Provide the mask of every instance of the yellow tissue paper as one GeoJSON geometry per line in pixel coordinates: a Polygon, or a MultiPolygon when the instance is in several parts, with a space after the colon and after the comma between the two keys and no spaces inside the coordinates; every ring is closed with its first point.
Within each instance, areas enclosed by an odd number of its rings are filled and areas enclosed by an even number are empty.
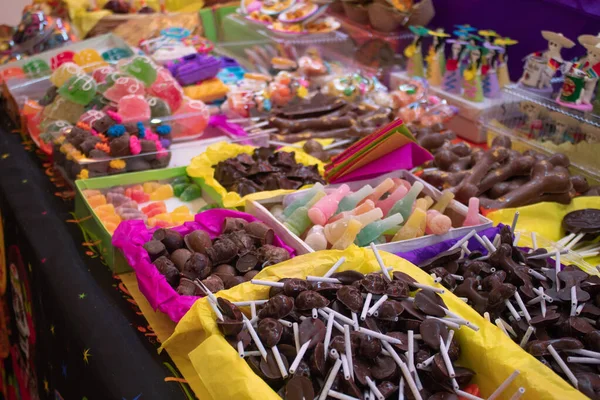
{"type": "MultiPolygon", "coordinates": [[[[252,154],[255,147],[224,142],[220,142],[208,147],[205,152],[193,158],[186,170],[188,175],[198,181],[204,191],[216,201],[220,201],[224,208],[232,208],[244,206],[246,201],[251,200],[257,201],[294,192],[294,190],[286,190],[282,189],[278,190],[258,192],[241,197],[238,193],[232,192],[228,192],[214,177],[214,166],[219,162],[236,156],[243,153],[252,154]]],[[[296,152],[295,157],[297,162],[306,165],[317,165],[321,176],[324,172],[324,166],[321,161],[303,152],[296,152]]],[[[306,184],[305,188],[310,186],[306,184]]]]}
{"type": "MultiPolygon", "coordinates": [[[[589,208],[593,208],[600,209],[600,197],[588,196],[574,198],[569,205],[547,202],[517,208],[513,208],[498,210],[490,213],[486,216],[493,221],[495,225],[499,223],[510,225],[517,210],[519,211],[519,216],[516,231],[520,231],[535,232],[548,240],[556,242],[566,235],[561,223],[565,215],[573,211],[589,208]]],[[[600,256],[584,259],[590,264],[595,266],[600,264],[600,256]]]]}
{"type": "MultiPolygon", "coordinates": [[[[482,397],[486,398],[516,369],[521,372],[500,398],[507,399],[520,387],[526,388],[526,398],[540,400],[563,399],[577,400],[586,398],[564,380],[522,349],[495,326],[489,323],[470,307],[447,290],[441,297],[450,310],[477,325],[481,329],[477,332],[463,326],[455,335],[461,346],[461,356],[457,364],[471,369],[476,372],[473,382],[479,385],[482,397]]],[[[280,398],[262,379],[258,377],[225,339],[218,329],[214,314],[205,298],[196,302],[175,328],[175,332],[163,345],[170,353],[187,354],[199,376],[201,383],[197,394],[202,400],[245,399],[275,400],[280,398]]],[[[338,271],[355,270],[365,273],[380,271],[378,264],[372,251],[354,245],[344,250],[326,250],[299,256],[278,265],[266,268],[257,275],[256,279],[277,281],[283,278],[304,278],[308,275],[323,276],[342,255],[347,258],[338,271]]],[[[219,292],[217,296],[233,301],[259,300],[268,298],[269,287],[257,285],[247,282],[228,290],[219,292]]],[[[405,260],[386,252],[380,252],[385,265],[392,266],[395,270],[405,272],[421,283],[434,285],[433,280],[428,274],[405,260]]]]}

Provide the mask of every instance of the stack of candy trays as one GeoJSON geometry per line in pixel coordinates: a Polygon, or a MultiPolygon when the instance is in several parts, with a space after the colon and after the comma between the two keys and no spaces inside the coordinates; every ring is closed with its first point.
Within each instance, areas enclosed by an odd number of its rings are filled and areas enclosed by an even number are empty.
{"type": "Polygon", "coordinates": [[[393,253],[405,252],[464,236],[473,230],[478,231],[492,227],[492,222],[479,214],[479,204],[475,197],[468,208],[454,200],[451,192],[443,193],[406,171],[396,171],[371,180],[350,182],[346,184],[323,186],[316,185],[309,189],[284,196],[280,196],[258,201],[246,202],[246,211],[266,222],[280,235],[287,234],[299,238],[313,251],[328,249],[345,249],[353,243],[361,247],[368,246],[373,243],[380,249],[393,253]]]}
{"type": "Polygon", "coordinates": [[[194,220],[194,216],[205,204],[200,187],[191,181],[185,173],[185,168],[174,168],[157,171],[149,171],[127,174],[120,177],[103,177],[76,181],[77,191],[75,215],[88,236],[87,241],[95,244],[114,272],[119,273],[129,269],[126,261],[117,256],[118,252],[112,253],[111,237],[121,221],[130,219],[143,220],[148,228],[165,228],[181,225],[185,222],[194,220]]]}

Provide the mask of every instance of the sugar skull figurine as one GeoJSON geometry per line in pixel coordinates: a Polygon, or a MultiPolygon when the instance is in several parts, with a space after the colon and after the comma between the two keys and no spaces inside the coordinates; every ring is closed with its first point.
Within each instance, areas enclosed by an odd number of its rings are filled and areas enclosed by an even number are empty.
{"type": "Polygon", "coordinates": [[[591,42],[585,38],[579,42],[587,49],[587,55],[580,63],[573,65],[566,75],[557,102],[564,106],[584,111],[588,111],[592,110],[592,98],[595,92],[600,72],[600,39],[591,42]]]}

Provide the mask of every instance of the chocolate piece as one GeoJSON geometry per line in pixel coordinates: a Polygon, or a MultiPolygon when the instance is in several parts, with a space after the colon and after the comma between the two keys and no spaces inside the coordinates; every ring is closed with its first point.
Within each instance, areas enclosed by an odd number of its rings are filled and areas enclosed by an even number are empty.
{"type": "Polygon", "coordinates": [[[171,255],[171,259],[179,271],[183,271],[184,267],[185,264],[192,255],[192,254],[193,253],[186,249],[176,249],[171,255]]]}
{"type": "Polygon", "coordinates": [[[294,299],[290,297],[283,295],[277,295],[270,298],[268,302],[265,305],[258,313],[259,318],[269,318],[280,319],[285,317],[292,312],[294,305],[294,299]]]}
{"type": "Polygon", "coordinates": [[[181,275],[187,278],[192,280],[199,279],[205,279],[211,274],[212,264],[206,255],[199,253],[193,253],[185,263],[182,271],[181,275]]]}
{"type": "Polygon", "coordinates": [[[240,255],[236,263],[236,268],[240,273],[244,273],[248,272],[256,267],[259,261],[258,254],[254,251],[248,251],[240,255]]]}
{"type": "Polygon", "coordinates": [[[310,283],[302,279],[291,278],[284,282],[283,292],[288,296],[296,298],[299,294],[303,292],[311,289],[310,283]]]}
{"type": "Polygon", "coordinates": [[[288,251],[284,248],[278,247],[271,245],[264,245],[258,250],[259,254],[259,258],[263,265],[263,267],[278,264],[287,260],[290,259],[290,255],[288,251]]]}
{"type": "Polygon", "coordinates": [[[446,315],[442,308],[446,308],[444,303],[442,299],[436,293],[429,291],[421,290],[415,295],[414,302],[415,307],[424,313],[428,315],[439,317],[443,317],[446,315]]]}
{"type": "Polygon", "coordinates": [[[299,328],[300,343],[304,344],[308,341],[310,341],[308,348],[310,349],[315,347],[318,343],[324,340],[326,332],[326,326],[321,320],[317,319],[307,318],[300,323],[299,328]]]}
{"type": "Polygon", "coordinates": [[[215,241],[211,247],[205,249],[206,253],[214,265],[215,264],[219,264],[228,263],[234,259],[237,255],[238,249],[235,244],[232,240],[226,237],[223,237],[216,241],[215,241]]]}
{"type": "Polygon", "coordinates": [[[260,338],[264,345],[268,347],[272,347],[278,344],[280,340],[283,333],[283,325],[278,321],[272,318],[264,318],[258,323],[258,327],[257,332],[260,338]]]}
{"type": "Polygon", "coordinates": [[[92,128],[96,131],[100,133],[106,133],[110,127],[116,124],[114,120],[112,118],[107,115],[106,115],[92,123],[92,128]]]}
{"type": "Polygon", "coordinates": [[[310,310],[314,308],[322,308],[328,306],[330,302],[324,297],[318,293],[310,290],[305,290],[300,293],[296,298],[295,303],[296,308],[300,310],[310,310]]]}
{"type": "Polygon", "coordinates": [[[178,249],[183,247],[183,239],[180,233],[176,231],[169,229],[165,229],[161,228],[154,232],[153,239],[161,241],[165,246],[168,252],[171,253],[178,249]]]}
{"type": "Polygon", "coordinates": [[[201,281],[208,290],[213,293],[217,292],[221,290],[224,290],[224,284],[222,279],[217,275],[213,274],[201,281]]]}
{"type": "Polygon", "coordinates": [[[206,254],[206,249],[211,247],[212,243],[210,237],[207,232],[200,230],[196,230],[191,232],[184,237],[184,241],[186,246],[190,251],[200,253],[206,254]]]}
{"type": "Polygon", "coordinates": [[[337,299],[341,302],[351,311],[358,313],[362,312],[363,303],[363,299],[361,294],[359,290],[352,286],[343,286],[338,290],[336,295],[337,299]]]}
{"type": "Polygon", "coordinates": [[[362,280],[365,276],[361,273],[357,271],[351,270],[341,272],[337,272],[331,275],[331,279],[332,278],[338,279],[343,285],[350,285],[357,281],[358,281],[362,280]]]}
{"type": "Polygon", "coordinates": [[[245,229],[248,234],[262,245],[266,244],[271,245],[274,239],[274,233],[272,229],[265,224],[259,221],[254,221],[247,224],[245,229]]]}
{"type": "Polygon", "coordinates": [[[304,376],[300,376],[296,373],[287,383],[285,387],[285,400],[296,400],[311,399],[315,398],[315,394],[312,382],[304,376]]]}
{"type": "Polygon", "coordinates": [[[146,243],[145,243],[143,247],[147,251],[151,261],[155,261],[156,259],[160,257],[168,254],[166,248],[162,242],[157,240],[152,240],[146,243]]]}
{"type": "Polygon", "coordinates": [[[224,219],[223,228],[223,233],[230,233],[236,231],[241,231],[245,230],[248,223],[247,221],[241,218],[227,217],[224,219]]]}
{"type": "Polygon", "coordinates": [[[192,296],[196,295],[197,289],[198,289],[194,282],[191,280],[184,277],[183,276],[180,280],[179,285],[177,288],[177,292],[179,295],[186,296],[192,296]]]}
{"type": "Polygon", "coordinates": [[[588,209],[579,210],[568,213],[563,219],[562,224],[563,228],[568,232],[573,233],[600,234],[600,209],[592,209],[588,208],[588,209]]]}

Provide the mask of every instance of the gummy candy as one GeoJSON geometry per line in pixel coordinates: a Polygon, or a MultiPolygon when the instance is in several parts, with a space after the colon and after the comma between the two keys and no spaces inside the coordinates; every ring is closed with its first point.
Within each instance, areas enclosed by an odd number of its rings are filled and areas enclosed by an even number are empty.
{"type": "Polygon", "coordinates": [[[173,197],[173,188],[168,184],[164,184],[159,187],[154,191],[151,193],[150,198],[152,201],[165,200],[170,198],[173,197]]]}
{"type": "Polygon", "coordinates": [[[122,68],[125,72],[145,83],[146,86],[149,86],[156,81],[157,77],[157,73],[156,68],[151,62],[149,58],[144,56],[137,56],[132,59],[126,64],[122,68]]]}
{"type": "Polygon", "coordinates": [[[73,58],[75,54],[73,51],[66,50],[68,51],[66,51],[62,52],[51,58],[51,67],[54,71],[55,70],[65,63],[72,62],[73,62],[73,58]]]}
{"type": "Polygon", "coordinates": [[[172,184],[173,188],[174,195],[177,197],[181,196],[181,195],[184,191],[189,185],[188,183],[180,183],[176,184],[172,184]]]}
{"type": "Polygon", "coordinates": [[[115,209],[113,205],[111,204],[103,204],[105,205],[100,205],[93,209],[99,218],[102,218],[109,215],[114,215],[115,213],[115,209]]]}
{"type": "Polygon", "coordinates": [[[144,182],[143,185],[143,189],[145,193],[150,194],[156,190],[157,188],[161,186],[161,184],[157,182],[153,181],[149,182],[144,182]]]}
{"type": "Polygon", "coordinates": [[[108,215],[103,217],[102,220],[105,224],[113,224],[117,225],[121,222],[121,218],[116,214],[114,215],[108,215]]]}
{"type": "Polygon", "coordinates": [[[179,109],[183,101],[183,91],[178,83],[173,79],[168,70],[162,68],[158,70],[158,75],[156,81],[149,87],[149,93],[166,101],[172,111],[179,109]]]}
{"type": "Polygon", "coordinates": [[[98,190],[86,189],[87,190],[83,190],[82,193],[86,199],[93,196],[99,195],[102,193],[98,190]]]}
{"type": "Polygon", "coordinates": [[[201,197],[202,192],[201,189],[198,185],[192,184],[187,187],[183,192],[180,197],[181,200],[186,202],[194,200],[201,197]]]}
{"type": "MultiPolygon", "coordinates": [[[[141,211],[147,214],[154,211],[158,211],[158,213],[166,212],[166,206],[164,202],[162,201],[157,201],[159,202],[154,202],[142,208],[141,211]]],[[[156,215],[156,214],[157,213],[153,214],[156,215]]]]}
{"type": "Polygon", "coordinates": [[[123,194],[109,192],[106,197],[106,201],[111,204],[113,204],[116,208],[127,202],[131,200],[128,197],[123,194]]]}
{"type": "Polygon", "coordinates": [[[19,67],[8,67],[1,71],[0,72],[0,83],[2,83],[7,80],[15,78],[24,78],[25,74],[23,70],[19,67]]]}
{"type": "Polygon", "coordinates": [[[176,208],[170,213],[175,214],[190,214],[190,211],[188,207],[184,205],[176,208]]]}
{"type": "Polygon", "coordinates": [[[143,96],[137,95],[128,95],[121,98],[118,103],[118,113],[121,117],[123,122],[145,121],[150,119],[151,114],[150,107],[148,103],[143,96]]]}
{"type": "Polygon", "coordinates": [[[172,222],[170,222],[162,220],[158,220],[155,218],[148,218],[148,226],[152,227],[165,228],[166,228],[172,225],[172,222]]]}
{"type": "Polygon", "coordinates": [[[90,126],[92,126],[93,122],[94,122],[102,118],[106,115],[104,112],[97,110],[89,110],[82,114],[77,122],[81,122],[90,126]]]}
{"type": "Polygon", "coordinates": [[[147,221],[148,217],[140,211],[138,210],[126,209],[122,209],[124,210],[117,210],[121,218],[124,220],[138,219],[142,220],[147,221]]]}
{"type": "Polygon", "coordinates": [[[107,203],[107,199],[104,195],[100,194],[86,198],[91,208],[94,209],[99,206],[108,204],[107,203]]]}
{"type": "Polygon", "coordinates": [[[43,113],[44,117],[49,118],[56,120],[65,120],[73,124],[77,123],[78,119],[84,112],[84,107],[81,105],[67,100],[61,96],[57,96],[51,104],[45,107],[43,113]]]}
{"type": "Polygon", "coordinates": [[[116,79],[113,85],[104,92],[104,97],[111,101],[117,102],[123,97],[129,95],[139,95],[143,96],[145,94],[145,90],[143,84],[138,80],[132,77],[120,77],[116,79]]]}
{"type": "Polygon", "coordinates": [[[165,117],[171,115],[171,111],[169,105],[163,100],[157,97],[148,97],[148,103],[150,107],[151,113],[151,119],[165,117]]]}
{"type": "Polygon", "coordinates": [[[66,62],[61,65],[56,69],[54,71],[50,77],[50,80],[53,85],[57,87],[60,87],[66,83],[70,79],[74,76],[81,75],[86,75],[82,68],[78,65],[72,62],[66,62]]]}
{"type": "Polygon", "coordinates": [[[171,185],[175,185],[183,183],[191,183],[191,182],[190,178],[186,175],[182,175],[184,176],[179,176],[175,178],[171,181],[171,185]]]}
{"type": "Polygon", "coordinates": [[[108,193],[121,194],[125,194],[125,188],[121,187],[122,186],[118,186],[109,189],[108,193]]]}
{"type": "Polygon", "coordinates": [[[175,118],[173,122],[173,134],[177,136],[191,136],[203,133],[207,126],[210,113],[207,106],[202,101],[189,99],[172,115],[177,116],[182,116],[179,118],[175,118]]]}
{"type": "Polygon", "coordinates": [[[118,225],[118,224],[106,222],[104,222],[104,226],[107,231],[112,235],[115,231],[118,225]]]}
{"type": "Polygon", "coordinates": [[[58,91],[59,95],[70,101],[84,106],[91,102],[96,93],[97,85],[91,76],[84,75],[77,75],[79,76],[74,76],[68,79],[68,81],[61,86],[58,91]]]}
{"type": "Polygon", "coordinates": [[[44,76],[50,74],[51,70],[49,65],[44,60],[38,59],[33,59],[25,64],[23,67],[23,72],[31,77],[39,77],[44,76]]]}
{"type": "Polygon", "coordinates": [[[92,73],[92,76],[97,83],[102,83],[106,82],[108,76],[112,74],[116,71],[112,66],[104,66],[94,70],[92,73]]]}
{"type": "Polygon", "coordinates": [[[112,48],[102,53],[102,58],[107,61],[110,62],[118,61],[119,60],[131,56],[131,52],[127,49],[121,48],[112,48]]]}
{"type": "Polygon", "coordinates": [[[96,50],[92,49],[85,49],[80,51],[73,57],[73,61],[80,66],[87,72],[91,72],[99,67],[107,65],[107,64],[102,57],[96,50]]]}
{"type": "Polygon", "coordinates": [[[172,218],[173,225],[181,225],[186,222],[192,221],[194,220],[194,216],[190,213],[186,214],[182,213],[172,213],[171,216],[171,220],[172,218]]]}

